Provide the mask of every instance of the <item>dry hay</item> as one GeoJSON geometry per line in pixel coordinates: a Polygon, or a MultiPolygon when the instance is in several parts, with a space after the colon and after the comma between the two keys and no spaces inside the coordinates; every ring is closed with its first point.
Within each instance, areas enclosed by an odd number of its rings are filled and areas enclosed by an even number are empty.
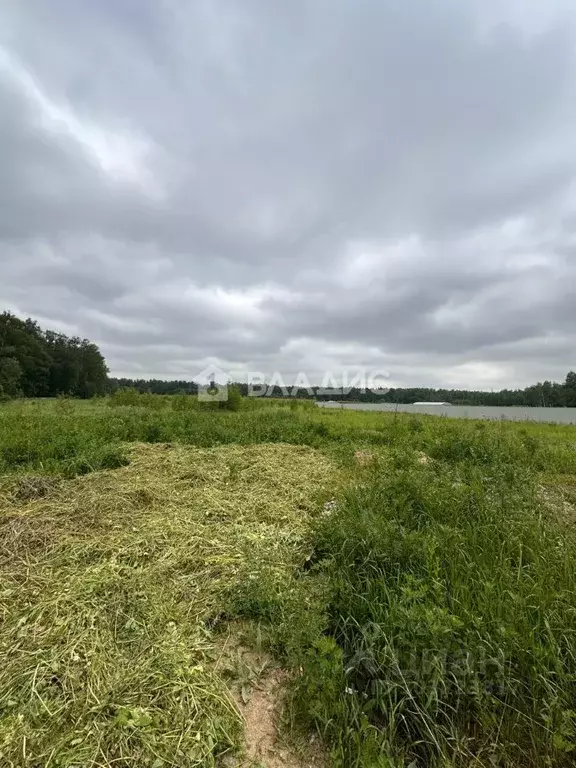
{"type": "Polygon", "coordinates": [[[566,478],[555,478],[553,483],[548,480],[548,482],[539,484],[537,488],[538,497],[541,503],[541,509],[546,516],[563,525],[567,525],[572,529],[576,521],[576,486],[570,482],[566,482],[566,478]]]}
{"type": "Polygon", "coordinates": [[[18,501],[27,501],[33,499],[47,497],[51,491],[59,485],[59,479],[47,476],[42,476],[24,475],[17,480],[13,492],[14,498],[18,501]]]}
{"type": "Polygon", "coordinates": [[[375,461],[375,457],[373,452],[362,450],[355,450],[354,456],[356,463],[360,466],[366,466],[371,464],[375,461]]]}
{"type": "Polygon", "coordinates": [[[330,460],[309,448],[289,445],[227,446],[210,449],[137,445],[130,450],[130,466],[84,476],[21,498],[16,486],[0,498],[0,711],[0,764],[16,766],[175,766],[212,765],[214,755],[230,755],[242,740],[241,718],[225,684],[213,667],[217,656],[211,624],[249,584],[274,583],[282,590],[302,556],[302,541],[312,515],[320,512],[336,476],[330,460]]]}

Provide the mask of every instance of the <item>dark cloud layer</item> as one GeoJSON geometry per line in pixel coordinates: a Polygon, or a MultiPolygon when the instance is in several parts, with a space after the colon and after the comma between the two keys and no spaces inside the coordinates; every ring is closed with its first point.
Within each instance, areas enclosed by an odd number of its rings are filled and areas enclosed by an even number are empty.
{"type": "Polygon", "coordinates": [[[0,305],[55,327],[98,340],[115,375],[192,376],[212,360],[226,370],[305,371],[311,378],[349,365],[390,370],[392,383],[492,387],[522,385],[541,378],[562,378],[575,361],[576,321],[576,137],[576,10],[565,0],[486,3],[475,0],[359,0],[295,0],[291,2],[212,0],[108,0],[79,3],[69,0],[7,0],[0,10],[0,305]]]}

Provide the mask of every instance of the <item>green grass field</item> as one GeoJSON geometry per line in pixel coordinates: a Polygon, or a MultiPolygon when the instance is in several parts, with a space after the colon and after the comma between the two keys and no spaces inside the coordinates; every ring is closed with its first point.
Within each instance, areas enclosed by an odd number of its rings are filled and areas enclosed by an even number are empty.
{"type": "Polygon", "coordinates": [[[244,401],[236,412],[198,404],[192,397],[122,396],[111,399],[10,402],[0,405],[0,763],[8,768],[274,766],[570,766],[576,755],[576,428],[544,424],[484,423],[400,414],[320,410],[305,402],[244,401]],[[249,711],[272,673],[283,681],[278,706],[280,741],[263,752],[250,749],[249,711]]]}

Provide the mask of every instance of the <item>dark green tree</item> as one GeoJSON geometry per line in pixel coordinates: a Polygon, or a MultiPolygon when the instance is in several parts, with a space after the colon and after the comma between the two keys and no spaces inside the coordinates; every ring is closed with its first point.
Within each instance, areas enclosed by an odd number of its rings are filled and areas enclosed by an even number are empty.
{"type": "Polygon", "coordinates": [[[43,331],[38,324],[30,319],[24,321],[5,311],[0,316],[0,385],[5,395],[21,394],[26,397],[56,396],[62,394],[85,398],[104,393],[108,390],[107,369],[105,361],[97,346],[87,339],[73,338],[51,331],[43,331]]]}
{"type": "Polygon", "coordinates": [[[576,372],[570,371],[567,375],[564,386],[565,392],[565,402],[566,406],[571,407],[576,407],[576,372]]]}
{"type": "Polygon", "coordinates": [[[25,397],[44,396],[49,394],[49,374],[50,358],[46,350],[41,330],[37,324],[30,320],[23,321],[8,312],[0,314],[0,358],[11,357],[17,360],[21,369],[20,388],[25,397]]]}
{"type": "Polygon", "coordinates": [[[105,394],[107,387],[107,378],[108,370],[104,358],[95,344],[86,339],[81,341],[77,350],[79,365],[79,371],[78,382],[75,393],[78,397],[87,398],[105,394]]]}
{"type": "Polygon", "coordinates": [[[22,369],[18,360],[14,357],[0,357],[0,396],[11,397],[16,397],[21,393],[20,384],[22,376],[22,369]]]}
{"type": "Polygon", "coordinates": [[[45,335],[46,344],[51,358],[50,373],[50,389],[53,394],[63,394],[72,395],[77,391],[80,374],[80,368],[78,356],[75,347],[75,340],[48,330],[45,335]]]}

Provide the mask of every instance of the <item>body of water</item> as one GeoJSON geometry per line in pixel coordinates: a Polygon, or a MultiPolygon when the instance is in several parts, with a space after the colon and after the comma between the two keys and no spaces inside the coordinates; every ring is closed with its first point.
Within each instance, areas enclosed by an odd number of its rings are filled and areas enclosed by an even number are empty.
{"type": "Polygon", "coordinates": [[[511,407],[481,406],[464,406],[398,405],[387,403],[354,403],[318,402],[317,406],[325,408],[371,411],[400,412],[443,416],[455,418],[545,422],[563,424],[576,424],[576,408],[511,407]]]}

